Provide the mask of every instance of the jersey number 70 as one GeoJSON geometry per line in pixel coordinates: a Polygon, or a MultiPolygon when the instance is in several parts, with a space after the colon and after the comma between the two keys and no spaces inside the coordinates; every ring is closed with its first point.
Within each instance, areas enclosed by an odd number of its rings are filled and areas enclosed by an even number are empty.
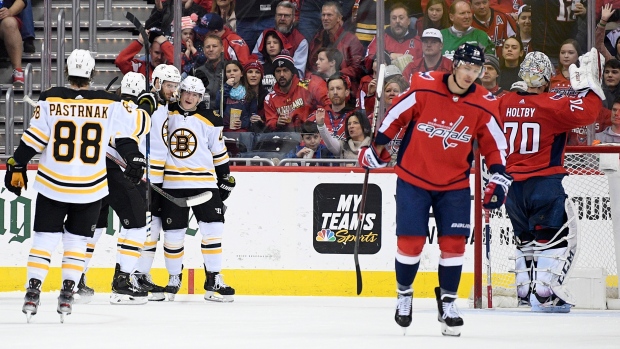
{"type": "Polygon", "coordinates": [[[509,150],[508,155],[517,152],[520,154],[531,154],[539,151],[540,131],[540,126],[538,123],[528,122],[523,123],[515,122],[504,122],[504,133],[510,136],[508,142],[509,150]]]}

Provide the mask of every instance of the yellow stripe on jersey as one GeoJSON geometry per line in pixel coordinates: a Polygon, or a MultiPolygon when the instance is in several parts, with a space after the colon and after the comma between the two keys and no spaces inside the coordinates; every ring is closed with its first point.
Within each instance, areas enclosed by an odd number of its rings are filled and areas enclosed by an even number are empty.
{"type": "Polygon", "coordinates": [[[178,167],[173,165],[173,164],[168,163],[164,166],[166,171],[183,172],[187,172],[204,174],[204,172],[211,172],[211,173],[215,171],[214,169],[208,169],[204,167],[193,168],[183,167],[178,167]]]}
{"type": "Polygon", "coordinates": [[[202,182],[216,182],[216,180],[213,176],[203,177],[190,176],[180,175],[175,175],[165,174],[165,181],[176,181],[174,182],[181,181],[202,182]]]}
{"type": "MultiPolygon", "coordinates": [[[[213,123],[210,122],[206,117],[201,115],[202,114],[193,114],[193,116],[196,116],[196,120],[197,120],[204,123],[209,126],[214,127],[213,123]]],[[[180,112],[176,110],[171,112],[170,113],[169,117],[171,117],[177,115],[185,117],[183,115],[179,113],[180,112]]]]}
{"type": "Polygon", "coordinates": [[[44,100],[50,103],[76,104],[101,104],[108,105],[113,103],[116,101],[109,99],[73,99],[58,97],[49,97],[44,100]]]}
{"type": "Polygon", "coordinates": [[[94,181],[106,176],[106,168],[92,175],[87,177],[83,176],[68,176],[60,175],[52,171],[48,168],[40,164],[38,166],[39,171],[54,179],[56,179],[62,182],[69,182],[69,184],[82,183],[86,184],[94,181]]]}
{"type": "Polygon", "coordinates": [[[225,163],[229,161],[229,158],[226,147],[218,154],[212,154],[213,156],[213,162],[215,166],[217,166],[225,163]]]}
{"type": "Polygon", "coordinates": [[[107,188],[107,178],[100,183],[95,186],[87,187],[74,187],[72,188],[60,186],[50,182],[46,179],[39,175],[35,178],[35,181],[45,186],[54,191],[59,193],[70,194],[79,194],[83,195],[88,194],[93,194],[107,188]]]}
{"type": "Polygon", "coordinates": [[[376,29],[376,24],[371,24],[357,23],[356,26],[357,28],[368,29],[376,29]]]}
{"type": "Polygon", "coordinates": [[[49,141],[49,136],[46,135],[38,129],[34,127],[31,127],[25,131],[22,135],[22,139],[26,144],[34,149],[38,152],[42,152],[47,145],[49,141]]]}

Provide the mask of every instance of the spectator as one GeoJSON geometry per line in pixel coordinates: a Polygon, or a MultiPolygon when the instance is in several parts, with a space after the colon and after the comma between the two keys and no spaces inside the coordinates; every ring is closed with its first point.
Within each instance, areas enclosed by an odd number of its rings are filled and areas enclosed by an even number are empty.
{"type": "Polygon", "coordinates": [[[237,21],[235,13],[235,0],[214,0],[212,6],[211,13],[219,14],[221,18],[225,21],[225,25],[234,32],[236,32],[236,23],[237,21]]]}
{"type": "Polygon", "coordinates": [[[613,106],[611,110],[611,126],[606,127],[603,131],[596,133],[595,140],[601,143],[620,143],[620,98],[616,98],[613,103],[613,106]]]}
{"type": "Polygon", "coordinates": [[[182,22],[181,27],[182,31],[181,35],[182,35],[181,41],[182,45],[182,58],[181,63],[182,69],[182,77],[183,79],[189,75],[194,69],[202,65],[206,62],[206,57],[204,54],[202,45],[199,41],[195,43],[195,34],[193,30],[197,16],[193,13],[192,16],[186,16],[182,17],[182,22]]]}
{"type": "MultiPolygon", "coordinates": [[[[375,96],[377,87],[377,79],[375,76],[368,85],[367,95],[363,103],[363,107],[366,112],[366,115],[370,115],[374,111],[376,100],[375,96]]],[[[399,68],[393,65],[388,65],[385,70],[384,79],[386,80],[390,77],[397,75],[401,76],[402,74],[399,68]]],[[[374,65],[372,69],[377,69],[374,65]]]]}
{"type": "Polygon", "coordinates": [[[499,85],[498,81],[500,80],[500,65],[499,61],[497,57],[492,55],[485,55],[485,71],[482,77],[480,78],[482,86],[494,95],[494,96],[499,97],[503,96],[507,92],[499,85]]]}
{"type": "Polygon", "coordinates": [[[32,0],[25,0],[26,7],[19,13],[19,17],[22,21],[21,34],[23,42],[23,53],[35,53],[36,50],[34,45],[35,33],[34,20],[33,15],[32,4],[32,0]]]}
{"type": "Polygon", "coordinates": [[[424,30],[431,28],[440,30],[450,27],[449,10],[448,5],[445,0],[429,0],[426,9],[424,12],[424,16],[417,21],[416,24],[417,33],[423,33],[424,30]]]}
{"type": "Polygon", "coordinates": [[[208,13],[202,17],[200,21],[194,29],[197,34],[203,36],[207,34],[213,34],[221,38],[223,49],[225,60],[237,60],[244,64],[250,61],[250,52],[248,46],[244,40],[230,29],[224,25],[224,20],[218,14],[212,13],[208,13]]]}
{"type": "MultiPolygon", "coordinates": [[[[245,132],[249,130],[251,125],[250,119],[252,115],[257,115],[257,104],[256,99],[246,99],[247,93],[247,83],[243,71],[243,67],[239,61],[228,61],[225,66],[225,77],[226,81],[223,88],[224,94],[224,108],[222,117],[224,128],[224,132],[233,131],[245,132]]],[[[220,106],[220,101],[221,95],[219,90],[216,95],[216,106],[220,106]]]]}
{"type": "Polygon", "coordinates": [[[13,68],[12,80],[13,84],[24,84],[24,75],[21,64],[23,49],[22,38],[20,32],[20,30],[22,23],[18,16],[20,12],[24,9],[25,5],[24,0],[5,0],[0,10],[0,37],[3,41],[11,63],[13,68]]]}
{"type": "MultiPolygon", "coordinates": [[[[260,34],[266,29],[275,27],[273,19],[275,14],[274,0],[260,0],[244,1],[238,0],[235,8],[237,19],[237,34],[241,36],[252,49],[257,44],[257,40],[260,34]]],[[[291,22],[295,19],[291,18],[291,22]]]]}
{"type": "MultiPolygon", "coordinates": [[[[386,78],[384,86],[385,106],[386,110],[390,108],[395,98],[408,89],[409,85],[408,81],[401,75],[394,75],[386,78]]],[[[388,166],[392,167],[396,164],[396,160],[401,142],[406,131],[406,128],[402,128],[390,142],[386,146],[391,155],[392,159],[388,166]]],[[[369,122],[372,124],[377,116],[373,113],[369,118],[369,122]]],[[[381,120],[376,120],[376,125],[379,125],[381,120]]]]}
{"type": "MultiPolygon", "coordinates": [[[[364,51],[363,47],[355,35],[344,30],[342,12],[341,6],[337,2],[327,1],[322,8],[322,30],[317,33],[310,45],[310,52],[308,64],[311,71],[316,71],[316,65],[318,50],[322,47],[333,47],[340,51],[343,55],[343,61],[340,67],[340,72],[349,77],[352,83],[352,91],[357,92],[357,88],[359,80],[363,73],[362,62],[364,55],[364,51]]],[[[305,0],[304,5],[309,2],[311,0],[305,0]]]]}
{"type": "MultiPolygon", "coordinates": [[[[266,31],[265,40],[261,42],[260,50],[262,59],[259,59],[263,65],[264,73],[263,84],[271,91],[276,82],[274,75],[275,66],[273,62],[277,56],[281,54],[282,50],[286,50],[286,53],[290,52],[291,46],[281,33],[274,30],[270,29],[266,31]]],[[[294,72],[298,74],[298,71],[294,72]]]]}
{"type": "Polygon", "coordinates": [[[570,81],[569,66],[572,64],[577,62],[580,55],[580,50],[578,42],[573,39],[567,39],[562,44],[559,53],[559,63],[556,70],[556,74],[551,79],[549,91],[552,92],[567,96],[576,96],[577,92],[572,87],[570,81]]]}
{"type": "MultiPolygon", "coordinates": [[[[359,90],[357,94],[357,107],[367,111],[367,115],[371,113],[374,105],[375,98],[374,94],[376,90],[377,76],[378,71],[377,62],[377,55],[375,55],[372,66],[370,70],[368,75],[363,76],[360,82],[359,90]],[[372,84],[372,92],[369,96],[369,87],[370,89],[372,84]]],[[[390,59],[389,55],[384,52],[384,62],[389,63],[390,59]]]]}
{"type": "Polygon", "coordinates": [[[219,36],[212,34],[207,34],[204,39],[203,46],[203,50],[207,60],[204,65],[197,68],[194,75],[202,80],[206,88],[206,93],[208,93],[211,104],[210,108],[214,108],[217,91],[220,91],[222,80],[222,72],[224,71],[223,48],[222,40],[219,36]]]}
{"type": "Polygon", "coordinates": [[[343,58],[341,52],[333,48],[321,48],[318,52],[317,60],[316,65],[317,68],[316,75],[326,81],[332,76],[339,73],[339,69],[342,63],[343,58]]]}
{"type": "MultiPolygon", "coordinates": [[[[345,125],[345,139],[340,139],[332,137],[329,133],[325,124],[325,109],[319,108],[316,113],[316,122],[322,138],[329,151],[338,158],[343,159],[357,159],[358,153],[362,146],[369,146],[371,141],[371,126],[369,120],[362,111],[358,111],[346,117],[344,121],[345,125]]],[[[347,166],[353,166],[348,163],[347,166]]]]}
{"type": "Polygon", "coordinates": [[[506,14],[511,16],[511,17],[515,18],[519,8],[523,5],[523,0],[489,0],[490,4],[490,7],[498,11],[506,14]]]}
{"type": "Polygon", "coordinates": [[[615,101],[620,95],[620,60],[612,58],[612,59],[606,61],[604,66],[603,77],[603,89],[605,93],[606,99],[603,103],[607,109],[611,110],[615,101]]]}
{"type": "Polygon", "coordinates": [[[250,121],[251,125],[250,130],[253,132],[263,132],[265,125],[264,121],[265,119],[264,102],[266,97],[270,91],[263,85],[263,78],[264,72],[262,66],[258,60],[254,60],[244,65],[244,76],[247,84],[246,89],[246,101],[256,100],[257,106],[257,113],[250,116],[250,121]]]}
{"type": "MultiPolygon", "coordinates": [[[[293,57],[296,66],[302,76],[306,75],[306,67],[308,56],[308,42],[304,36],[300,33],[298,29],[294,27],[294,19],[296,11],[295,4],[289,1],[281,1],[277,6],[275,12],[275,21],[276,25],[274,29],[281,34],[288,42],[291,46],[290,53],[293,57]]],[[[265,29],[260,35],[253,50],[253,54],[257,55],[261,59],[261,52],[260,48],[262,44],[263,38],[269,29],[265,29]]]]}
{"type": "MultiPolygon", "coordinates": [[[[383,38],[385,51],[390,55],[390,62],[386,62],[397,66],[401,71],[414,59],[422,56],[422,44],[420,39],[413,30],[410,30],[410,20],[407,8],[401,4],[394,4],[389,11],[390,25],[385,30],[383,38]]],[[[377,51],[376,36],[369,45],[366,54],[365,62],[366,70],[370,68],[374,57],[377,51]]]]}
{"type": "MultiPolygon", "coordinates": [[[[595,38],[595,46],[600,53],[604,56],[606,62],[614,58],[620,58],[620,51],[618,49],[620,42],[620,36],[614,36],[615,42],[611,42],[616,51],[615,55],[610,52],[607,48],[605,44],[605,30],[607,23],[610,19],[611,16],[615,13],[615,9],[612,9],[612,4],[607,4],[602,7],[601,19],[596,27],[595,38]]],[[[613,100],[607,102],[613,103],[613,100]]]]}
{"type": "Polygon", "coordinates": [[[517,38],[523,43],[524,49],[525,54],[532,51],[531,45],[532,31],[532,19],[531,6],[527,5],[524,5],[519,8],[517,19],[517,23],[518,31],[517,38]]]}
{"type": "Polygon", "coordinates": [[[298,77],[294,72],[296,69],[292,57],[284,55],[279,55],[274,62],[276,66],[275,72],[275,76],[277,83],[274,87],[273,91],[269,93],[265,100],[265,111],[266,127],[272,131],[294,131],[299,129],[310,113],[320,107],[324,107],[328,105],[327,90],[324,81],[320,80],[300,81],[298,77]]]}
{"type": "Polygon", "coordinates": [[[489,6],[489,0],[472,0],[471,5],[474,12],[472,27],[485,31],[491,40],[495,45],[496,52],[502,49],[504,41],[508,38],[517,35],[517,26],[515,20],[509,15],[494,9],[489,6]]]}
{"type": "MultiPolygon", "coordinates": [[[[145,75],[145,63],[144,59],[138,59],[134,57],[143,51],[143,39],[140,34],[137,39],[132,42],[124,49],[120,52],[115,60],[115,64],[124,75],[128,72],[137,72],[145,75]]],[[[155,67],[161,64],[171,63],[174,61],[173,52],[173,46],[161,32],[152,30],[149,33],[149,40],[150,46],[149,51],[150,67],[150,71],[153,71],[155,67]]]]}
{"type": "Polygon", "coordinates": [[[423,49],[423,57],[417,58],[406,66],[403,72],[403,75],[408,82],[412,75],[419,72],[440,71],[448,73],[452,73],[452,61],[441,55],[443,47],[443,38],[440,31],[438,29],[430,28],[424,31],[421,38],[423,49]]]}
{"type": "MultiPolygon", "coordinates": [[[[327,82],[328,94],[330,103],[329,107],[324,109],[328,117],[325,120],[325,126],[330,135],[338,139],[345,139],[345,132],[344,121],[348,116],[356,111],[356,108],[348,103],[347,102],[351,93],[348,79],[349,78],[341,74],[330,77],[327,82]]],[[[315,121],[316,117],[315,113],[308,117],[308,121],[315,121]]]]}
{"type": "MultiPolygon", "coordinates": [[[[150,29],[154,28],[162,32],[166,36],[172,36],[172,25],[174,17],[174,1],[155,0],[155,7],[152,11],[150,17],[145,22],[145,28],[150,29]]],[[[194,13],[200,18],[208,12],[201,6],[195,3],[191,0],[182,0],[182,16],[189,16],[194,13]]]]}
{"type": "Polygon", "coordinates": [[[291,150],[285,157],[286,158],[324,159],[329,159],[334,158],[334,156],[322,142],[322,139],[316,123],[311,121],[305,121],[301,128],[301,137],[302,139],[300,143],[296,148],[291,150]]]}
{"type": "Polygon", "coordinates": [[[524,52],[522,43],[515,37],[510,37],[504,43],[504,45],[500,59],[500,68],[501,74],[500,85],[503,90],[508,90],[514,82],[521,80],[518,74],[519,73],[520,65],[524,57],[524,52]]]}
{"type": "Polygon", "coordinates": [[[324,19],[322,8],[329,4],[336,5],[339,9],[339,13],[341,17],[341,24],[342,26],[347,18],[342,17],[345,14],[350,14],[355,0],[343,0],[340,4],[333,1],[317,0],[302,0],[301,5],[298,28],[300,32],[304,35],[307,40],[310,40],[314,38],[319,28],[322,28],[322,23],[324,19]]]}
{"type": "Polygon", "coordinates": [[[452,3],[450,9],[449,18],[452,23],[452,27],[441,30],[444,46],[443,51],[443,55],[452,60],[454,52],[461,44],[466,43],[474,42],[484,50],[485,54],[495,54],[495,47],[493,43],[485,32],[481,30],[472,27],[472,14],[470,4],[464,0],[457,0],[452,3]]]}

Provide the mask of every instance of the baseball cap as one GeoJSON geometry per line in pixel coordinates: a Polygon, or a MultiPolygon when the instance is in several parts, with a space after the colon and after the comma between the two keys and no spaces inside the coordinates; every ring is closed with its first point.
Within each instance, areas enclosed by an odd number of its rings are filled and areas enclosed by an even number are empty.
{"type": "Polygon", "coordinates": [[[515,81],[511,86],[510,91],[513,92],[527,92],[528,87],[526,82],[524,81],[515,81]]]}
{"type": "Polygon", "coordinates": [[[421,38],[436,38],[440,40],[443,44],[443,37],[441,33],[438,29],[430,28],[425,30],[424,30],[422,35],[421,38]]]}
{"type": "Polygon", "coordinates": [[[397,66],[393,65],[387,65],[385,71],[385,78],[387,78],[394,75],[402,75],[402,72],[397,66]]]}
{"type": "Polygon", "coordinates": [[[485,58],[485,65],[491,65],[496,71],[499,75],[501,73],[500,69],[500,65],[499,61],[497,57],[493,55],[486,55],[485,58]]]}
{"type": "Polygon", "coordinates": [[[194,31],[199,35],[205,35],[211,31],[218,31],[224,29],[224,20],[218,14],[214,13],[206,13],[200,20],[194,28],[194,31]]]}
{"type": "Polygon", "coordinates": [[[518,17],[520,16],[522,12],[532,12],[531,10],[531,6],[529,5],[522,5],[518,10],[518,17]]]}

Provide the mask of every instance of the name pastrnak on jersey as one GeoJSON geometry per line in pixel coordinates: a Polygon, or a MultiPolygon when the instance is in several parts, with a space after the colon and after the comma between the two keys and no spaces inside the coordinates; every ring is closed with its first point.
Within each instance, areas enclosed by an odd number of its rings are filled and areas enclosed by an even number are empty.
{"type": "Polygon", "coordinates": [[[129,123],[125,120],[136,118],[131,116],[132,109],[122,104],[117,96],[101,91],[75,90],[62,87],[54,87],[42,93],[33,114],[29,128],[23,134],[22,141],[35,150],[42,153],[34,186],[39,193],[57,201],[73,203],[89,203],[99,200],[108,194],[105,159],[106,148],[110,138],[131,138],[137,142],[140,131],[135,129],[135,123],[129,123]]]}
{"type": "Polygon", "coordinates": [[[216,166],[227,164],[229,160],[226,147],[223,138],[223,120],[214,114],[212,110],[204,108],[202,102],[197,110],[189,112],[182,109],[177,102],[168,105],[169,110],[168,117],[168,154],[164,170],[164,178],[163,187],[175,189],[186,188],[217,188],[216,166]]]}

